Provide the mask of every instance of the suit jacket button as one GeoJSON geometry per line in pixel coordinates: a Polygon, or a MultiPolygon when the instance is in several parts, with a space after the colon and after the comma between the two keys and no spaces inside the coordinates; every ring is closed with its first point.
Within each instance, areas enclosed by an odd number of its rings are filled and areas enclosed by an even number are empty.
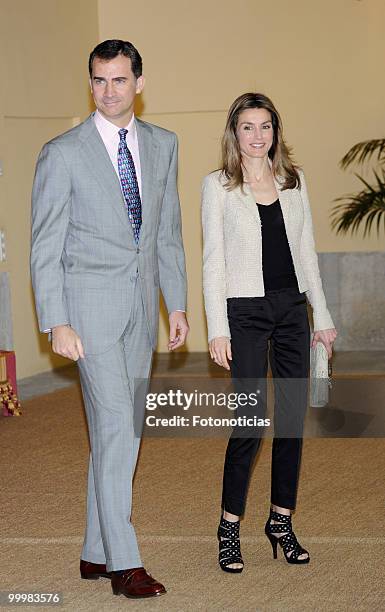
{"type": "Polygon", "coordinates": [[[140,250],[138,247],[136,250],[137,255],[138,253],[139,255],[140,250]]]}

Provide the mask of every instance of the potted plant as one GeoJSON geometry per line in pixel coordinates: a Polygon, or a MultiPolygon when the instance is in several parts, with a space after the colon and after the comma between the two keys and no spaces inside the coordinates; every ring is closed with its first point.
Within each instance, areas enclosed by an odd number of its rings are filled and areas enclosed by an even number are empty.
{"type": "Polygon", "coordinates": [[[355,172],[357,177],[362,183],[364,188],[356,194],[351,194],[335,199],[339,204],[335,205],[331,214],[332,220],[332,227],[336,232],[346,234],[349,230],[353,235],[363,223],[363,237],[369,234],[374,224],[377,228],[377,233],[385,229],[385,139],[376,139],[361,142],[353,146],[340,161],[340,168],[345,169],[353,163],[362,164],[374,155],[380,167],[378,171],[373,169],[375,180],[373,186],[355,172]]]}

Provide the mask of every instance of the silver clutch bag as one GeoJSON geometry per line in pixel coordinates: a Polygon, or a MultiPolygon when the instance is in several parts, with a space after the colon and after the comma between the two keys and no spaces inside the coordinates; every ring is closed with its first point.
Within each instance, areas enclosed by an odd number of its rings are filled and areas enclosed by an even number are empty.
{"type": "Polygon", "coordinates": [[[332,371],[331,366],[326,349],[321,342],[317,342],[316,346],[310,349],[310,407],[323,407],[329,403],[329,393],[332,385],[331,381],[332,371]]]}

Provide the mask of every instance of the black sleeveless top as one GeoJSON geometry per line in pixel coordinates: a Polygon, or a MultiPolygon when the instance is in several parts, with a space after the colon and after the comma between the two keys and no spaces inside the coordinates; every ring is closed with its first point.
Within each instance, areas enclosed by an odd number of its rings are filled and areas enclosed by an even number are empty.
{"type": "Polygon", "coordinates": [[[298,285],[284,223],[283,216],[279,199],[270,205],[262,205],[257,203],[262,227],[262,265],[265,290],[273,290],[294,287],[298,289],[298,285]]]}

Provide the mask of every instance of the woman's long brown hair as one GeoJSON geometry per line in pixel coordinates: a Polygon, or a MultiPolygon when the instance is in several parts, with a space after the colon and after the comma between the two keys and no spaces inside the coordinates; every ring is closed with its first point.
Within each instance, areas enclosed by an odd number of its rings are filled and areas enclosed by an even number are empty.
{"type": "Polygon", "coordinates": [[[222,139],[222,173],[226,180],[225,187],[230,190],[243,185],[243,166],[241,153],[236,133],[239,116],[244,110],[255,108],[264,108],[270,113],[273,127],[273,142],[268,154],[272,162],[272,172],[276,178],[282,178],[282,189],[292,189],[300,186],[300,180],[298,172],[298,166],[292,161],[290,148],[284,143],[282,124],[280,116],[272,101],[265,95],[258,93],[245,93],[234,101],[229,110],[225,130],[222,139]]]}

